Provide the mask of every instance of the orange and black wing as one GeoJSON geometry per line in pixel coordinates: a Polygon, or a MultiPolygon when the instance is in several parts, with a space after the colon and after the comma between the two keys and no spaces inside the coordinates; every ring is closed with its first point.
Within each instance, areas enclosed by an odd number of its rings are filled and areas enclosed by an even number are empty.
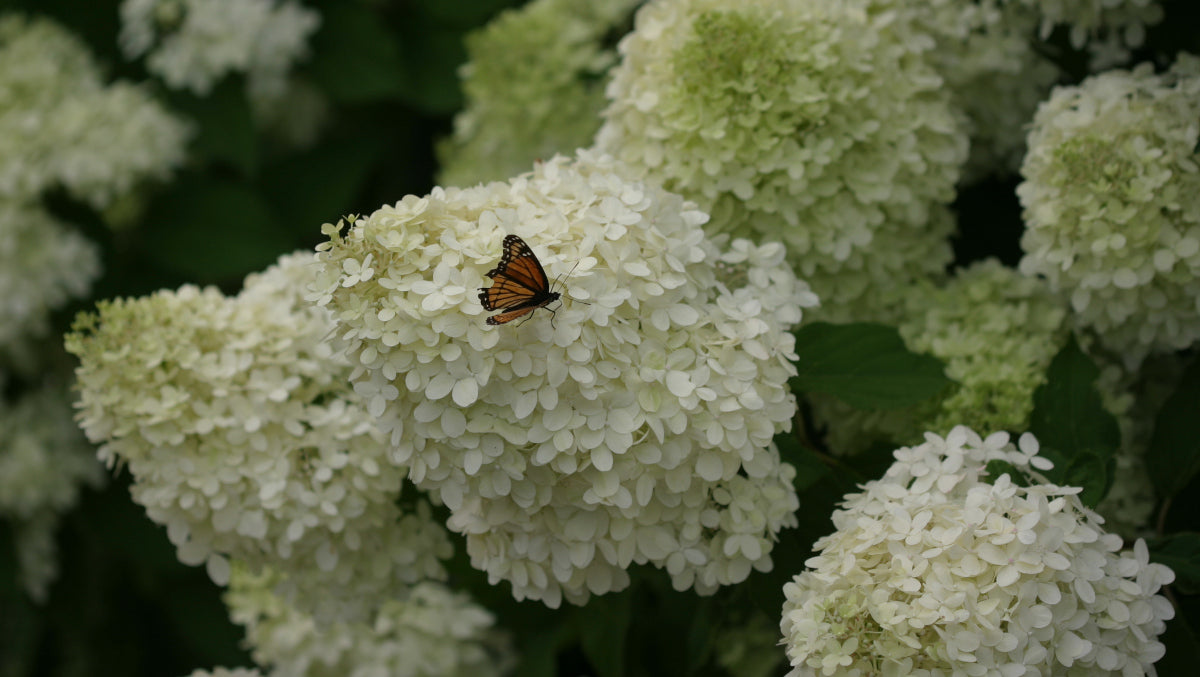
{"type": "Polygon", "coordinates": [[[549,281],[541,264],[532,250],[520,237],[511,234],[504,237],[502,258],[497,267],[485,274],[494,281],[491,287],[480,289],[479,299],[486,310],[500,310],[505,312],[488,318],[488,324],[504,324],[557,300],[560,294],[550,291],[549,281]]]}

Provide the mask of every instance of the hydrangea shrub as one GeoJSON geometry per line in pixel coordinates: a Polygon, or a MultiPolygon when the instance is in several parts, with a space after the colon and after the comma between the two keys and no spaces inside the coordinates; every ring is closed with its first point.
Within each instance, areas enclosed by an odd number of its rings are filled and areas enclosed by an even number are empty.
{"type": "Polygon", "coordinates": [[[153,98],[146,88],[126,82],[105,83],[100,68],[82,41],[53,21],[8,13],[0,15],[0,116],[0,197],[28,200],[49,188],[60,186],[95,208],[105,208],[143,181],[167,178],[182,162],[190,129],[153,98]]]}
{"type": "Polygon", "coordinates": [[[1066,304],[1050,291],[1044,280],[1022,274],[990,258],[959,270],[943,285],[915,285],[906,292],[904,316],[897,328],[910,351],[934,355],[946,364],[946,375],[956,383],[952,391],[928,403],[904,409],[880,411],[856,410],[829,396],[810,396],[818,419],[826,428],[830,450],[837,454],[857,453],[880,440],[917,443],[928,430],[944,435],[957,425],[966,425],[984,435],[999,431],[1028,429],[1035,390],[1046,381],[1046,369],[1069,335],[1066,304]]]}
{"type": "Polygon", "coordinates": [[[1121,537],[1105,532],[1101,520],[1078,501],[1079,489],[1041,482],[1036,470],[1050,467],[1033,435],[1024,434],[1014,446],[1005,432],[982,438],[964,426],[943,437],[928,433],[923,444],[896,449],[894,462],[882,479],[868,482],[833,514],[835,532],[818,540],[805,570],[786,586],[781,629],[794,676],[884,674],[929,676],[989,674],[1098,675],[1155,674],[1153,665],[1165,652],[1158,638],[1175,612],[1169,601],[1156,592],[1175,578],[1169,567],[1149,563],[1146,544],[1139,540],[1131,551],[1123,550],[1121,537]],[[1008,463],[1007,473],[989,474],[989,462],[1008,463]]]}
{"type": "Polygon", "coordinates": [[[823,300],[819,316],[828,320],[879,318],[894,314],[894,290],[901,285],[940,274],[952,255],[947,240],[954,223],[946,209],[967,153],[966,123],[925,54],[934,40],[893,13],[868,14],[864,2],[820,3],[798,1],[665,0],[644,5],[636,16],[636,28],[620,42],[621,63],[612,72],[604,125],[597,135],[597,147],[627,162],[642,176],[697,202],[712,215],[706,230],[786,244],[789,262],[823,300]]]}
{"type": "Polygon", "coordinates": [[[245,627],[257,664],[273,667],[272,675],[303,675],[307,677],[330,677],[384,675],[395,677],[497,677],[511,672],[514,655],[508,635],[495,628],[495,616],[471,600],[465,593],[456,592],[440,582],[424,581],[388,596],[370,616],[360,620],[321,622],[274,592],[284,586],[279,573],[268,569],[255,575],[246,566],[234,566],[225,599],[234,621],[245,627]]]}
{"type": "Polygon", "coordinates": [[[209,93],[217,82],[229,73],[247,74],[249,89],[261,95],[284,92],[288,73],[294,63],[308,55],[308,39],[320,24],[320,14],[293,0],[124,0],[120,6],[121,29],[119,38],[121,49],[129,59],[145,56],[147,68],[171,88],[188,90],[201,95],[209,93]]]}
{"type": "Polygon", "coordinates": [[[411,467],[410,478],[451,509],[450,528],[465,534],[473,565],[495,582],[511,581],[516,598],[541,599],[551,606],[626,587],[631,563],[648,563],[667,569],[677,587],[706,592],[745,579],[753,567],[768,569],[774,534],[795,519],[794,468],[780,461],[771,436],[788,428],[796,405],[787,385],[794,340],[787,331],[817,299],[784,263],[782,246],[735,241],[722,252],[700,229],[707,216],[677,195],[634,179],[610,157],[582,151],[577,159],[557,157],[512,180],[467,189],[437,188],[425,197],[410,196],[350,224],[347,234],[330,225],[313,298],[330,310],[349,349],[356,389],[390,437],[391,461],[411,467]],[[489,326],[474,290],[490,282],[483,274],[496,264],[506,232],[522,236],[539,256],[551,280],[566,276],[563,303],[553,313],[538,311],[521,324],[489,326]]]}
{"type": "Polygon", "coordinates": [[[216,582],[228,582],[230,556],[256,567],[270,564],[287,573],[297,603],[320,604],[323,618],[356,618],[370,612],[380,596],[395,587],[445,575],[439,560],[451,554],[447,535],[426,510],[404,514],[397,505],[406,469],[388,461],[384,436],[348,381],[351,366],[329,338],[334,327],[328,312],[301,300],[315,270],[311,254],[287,255],[264,273],[250,276],[242,293],[230,299],[214,288],[185,287],[140,298],[100,302],[96,313],[81,316],[66,345],[82,362],[77,370],[82,426],[108,465],[122,464],[133,474],[132,496],[155,522],[163,524],[183,563],[205,564],[216,582]]]}
{"type": "Polygon", "coordinates": [[[1077,86],[1060,88],[1038,109],[1029,138],[1030,147],[1021,171],[1024,180],[1017,189],[1027,226],[1020,243],[1025,254],[1020,264],[1022,272],[1045,276],[1052,288],[1070,299],[1074,324],[1093,333],[1101,345],[1134,366],[1151,353],[1183,349],[1200,339],[1200,276],[1200,168],[1193,155],[1200,135],[1200,58],[1183,54],[1167,73],[1155,75],[1149,63],[1128,71],[1111,71],[1089,78],[1077,86]]]}
{"type": "Polygon", "coordinates": [[[596,0],[588,3],[574,0],[536,0],[502,13],[481,29],[467,36],[466,43],[469,60],[459,69],[466,105],[455,117],[453,134],[439,143],[440,185],[467,186],[481,181],[504,180],[525,171],[535,161],[589,146],[601,123],[600,112],[605,105],[604,85],[606,73],[616,61],[614,48],[603,45],[606,34],[627,19],[640,0],[596,0]]]}

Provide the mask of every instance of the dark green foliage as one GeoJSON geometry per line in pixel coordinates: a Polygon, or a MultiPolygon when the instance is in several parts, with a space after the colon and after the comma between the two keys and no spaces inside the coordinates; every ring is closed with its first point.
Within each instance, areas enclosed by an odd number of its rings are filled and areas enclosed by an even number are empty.
{"type": "Polygon", "coordinates": [[[1044,474],[1056,484],[1084,487],[1081,498],[1086,505],[1094,506],[1106,495],[1112,480],[1113,457],[1121,442],[1119,429],[1115,418],[1105,410],[1094,386],[1099,370],[1072,337],[1052,361],[1047,372],[1047,381],[1034,392],[1034,407],[1030,421],[1030,430],[1039,440],[1042,455],[1054,462],[1055,467],[1044,474]]]}
{"type": "Polygon", "coordinates": [[[798,375],[791,379],[794,391],[831,394],[859,409],[893,409],[917,404],[942,392],[952,383],[944,374],[944,366],[937,358],[909,352],[895,328],[870,323],[856,323],[840,325],[817,322],[805,325],[795,332],[798,375]]]}
{"type": "Polygon", "coordinates": [[[1193,479],[1200,468],[1200,388],[1200,360],[1195,360],[1185,372],[1173,395],[1165,402],[1156,419],[1154,432],[1147,458],[1147,467],[1156,490],[1161,498],[1172,498],[1193,479]]]}

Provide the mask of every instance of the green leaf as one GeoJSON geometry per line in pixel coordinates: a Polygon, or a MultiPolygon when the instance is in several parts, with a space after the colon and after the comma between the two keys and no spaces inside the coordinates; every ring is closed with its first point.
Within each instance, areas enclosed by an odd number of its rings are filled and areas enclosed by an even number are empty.
{"type": "Polygon", "coordinates": [[[337,102],[356,103],[395,99],[403,93],[408,79],[407,67],[401,49],[399,36],[368,7],[359,3],[338,2],[327,5],[322,12],[322,25],[312,40],[313,59],[306,65],[306,69],[321,89],[337,102]]]}
{"type": "Polygon", "coordinates": [[[299,155],[291,156],[264,171],[262,184],[282,222],[299,238],[316,242],[323,241],[320,231],[321,224],[334,221],[355,209],[354,199],[359,193],[375,162],[385,150],[378,139],[364,135],[327,141],[299,155]]]}
{"type": "Polygon", "coordinates": [[[774,436],[774,440],[780,452],[781,459],[796,468],[796,475],[793,484],[797,492],[801,493],[830,474],[830,468],[824,463],[816,452],[803,445],[794,435],[785,433],[774,436]]]}
{"type": "Polygon", "coordinates": [[[795,331],[798,375],[792,379],[793,389],[802,392],[814,392],[834,395],[854,407],[864,409],[893,409],[917,404],[942,392],[953,382],[944,375],[944,366],[936,357],[909,352],[895,329],[884,325],[863,323],[837,325],[817,322],[795,331]]]}
{"type": "Polygon", "coordinates": [[[1054,468],[1043,473],[1050,481],[1063,486],[1071,486],[1083,488],[1078,498],[1088,507],[1095,508],[1107,494],[1115,478],[1115,459],[1110,452],[1099,452],[1093,449],[1080,449],[1069,455],[1053,447],[1042,447],[1039,454],[1054,463],[1054,468]]]}
{"type": "Polygon", "coordinates": [[[172,106],[194,121],[195,136],[191,148],[192,155],[203,163],[222,164],[232,166],[243,175],[250,176],[257,171],[260,161],[260,146],[251,111],[244,95],[244,81],[239,78],[225,78],[206,96],[198,96],[185,92],[175,92],[170,97],[172,106]]]}
{"type": "Polygon", "coordinates": [[[1197,664],[1200,664],[1200,643],[1188,617],[1182,614],[1166,623],[1165,632],[1157,638],[1166,646],[1166,654],[1154,665],[1158,675],[1183,675],[1194,674],[1197,664]]]}
{"type": "Polygon", "coordinates": [[[189,181],[182,179],[155,201],[145,221],[151,226],[143,235],[143,245],[158,264],[171,269],[198,283],[214,283],[239,279],[247,273],[263,269],[281,255],[295,249],[294,242],[278,224],[267,203],[255,193],[240,184],[192,177],[189,181]]]}
{"type": "Polygon", "coordinates": [[[1173,497],[1192,480],[1200,469],[1200,436],[1196,433],[1197,420],[1200,416],[1200,360],[1195,360],[1185,371],[1174,393],[1164,403],[1156,419],[1154,431],[1146,457],[1147,470],[1161,498],[1173,497]]]}
{"type": "Polygon", "coordinates": [[[1030,430],[1037,438],[1042,449],[1041,454],[1055,463],[1055,468],[1044,474],[1054,483],[1083,487],[1085,491],[1081,498],[1086,504],[1094,506],[1107,492],[1113,475],[1112,458],[1120,444],[1120,432],[1116,419],[1105,410],[1094,386],[1099,370],[1072,336],[1052,361],[1047,371],[1047,380],[1033,394],[1034,407],[1030,420],[1030,430]]]}
{"type": "Polygon", "coordinates": [[[457,69],[468,59],[461,34],[433,25],[414,24],[404,25],[403,52],[410,62],[421,66],[412,70],[410,82],[402,96],[407,103],[426,113],[434,115],[447,115],[453,113],[462,106],[463,100],[457,69]]]}
{"type": "Polygon", "coordinates": [[[1147,544],[1150,550],[1150,560],[1169,566],[1174,572],[1176,577],[1173,587],[1184,594],[1193,595],[1200,592],[1200,532],[1180,532],[1149,540],[1147,544]]]}
{"type": "Polygon", "coordinates": [[[631,619],[631,591],[627,589],[620,593],[595,596],[576,617],[579,621],[582,650],[599,677],[620,677],[624,672],[626,638],[631,619]]]}

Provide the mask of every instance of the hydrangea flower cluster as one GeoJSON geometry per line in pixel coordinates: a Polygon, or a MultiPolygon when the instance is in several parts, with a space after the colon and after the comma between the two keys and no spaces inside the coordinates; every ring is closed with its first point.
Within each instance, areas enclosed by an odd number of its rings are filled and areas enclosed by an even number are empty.
{"type": "Polygon", "coordinates": [[[120,8],[121,22],[120,43],[124,54],[131,59],[146,55],[146,67],[173,89],[186,89],[201,95],[207,94],[220,79],[232,72],[246,73],[250,92],[270,97],[285,92],[288,73],[295,62],[307,57],[307,40],[320,24],[320,14],[291,0],[124,0],[120,8]]]}
{"type": "Polygon", "coordinates": [[[453,135],[439,143],[438,151],[441,162],[440,185],[467,186],[481,181],[502,180],[524,171],[535,161],[589,146],[601,123],[600,112],[604,106],[603,78],[616,59],[615,50],[604,45],[605,34],[627,19],[640,0],[607,0],[582,3],[572,0],[533,0],[519,9],[505,11],[484,28],[467,36],[466,45],[469,59],[460,72],[466,106],[455,118],[453,135]]]}
{"type": "Polygon", "coordinates": [[[186,124],[172,116],[143,89],[127,83],[104,84],[95,61],[82,42],[52,21],[9,14],[0,17],[0,136],[0,198],[28,200],[50,187],[61,186],[74,196],[102,209],[130,191],[140,181],[166,177],[182,162],[188,133],[186,124]]]}
{"type": "Polygon", "coordinates": [[[351,367],[329,338],[334,327],[327,312],[300,298],[315,269],[311,253],[286,256],[266,272],[249,276],[241,294],[229,299],[214,288],[187,286],[141,298],[100,302],[97,313],[80,316],[66,347],[79,358],[80,423],[90,439],[101,444],[100,459],[127,465],[134,478],[131,495],[156,523],[164,524],[182,562],[206,565],[217,583],[227,582],[230,556],[254,566],[271,565],[291,575],[295,599],[332,618],[360,618],[394,587],[445,575],[438,559],[450,556],[449,538],[425,510],[404,514],[397,505],[406,468],[388,462],[384,438],[347,379],[351,367]]]}
{"type": "Polygon", "coordinates": [[[1027,226],[1021,242],[1025,255],[1020,264],[1023,273],[1044,275],[1054,289],[1069,297],[1076,324],[1095,333],[1103,347],[1123,356],[1131,368],[1152,352],[1164,352],[1189,347],[1200,337],[1200,222],[1200,168],[1193,155],[1200,136],[1200,59],[1183,54],[1169,72],[1155,76],[1149,63],[1128,71],[1112,71],[1088,78],[1078,86],[1059,88],[1036,114],[1018,192],[1027,226]]]}
{"type": "Polygon", "coordinates": [[[786,266],[782,246],[735,241],[722,254],[700,229],[707,216],[678,196],[634,179],[611,157],[581,150],[577,160],[558,157],[517,178],[467,189],[437,188],[426,197],[410,196],[355,222],[345,236],[331,225],[313,298],[331,309],[355,364],[354,384],[391,438],[393,463],[411,466],[410,479],[439,497],[451,511],[449,527],[466,535],[472,563],[493,581],[509,580],[517,598],[541,599],[550,606],[624,588],[633,562],[665,567],[677,586],[711,594],[717,586],[742,581],[753,568],[768,568],[774,534],[795,520],[794,468],[780,460],[772,436],[788,428],[796,407],[786,381],[794,371],[793,337],[787,332],[817,300],[786,266]],[[474,290],[490,282],[483,274],[497,262],[504,233],[518,234],[531,245],[553,280],[571,273],[555,315],[540,311],[523,323],[489,327],[474,290]]]}
{"type": "Polygon", "coordinates": [[[1037,50],[1034,38],[1039,20],[1031,11],[1013,11],[1009,0],[869,0],[871,11],[877,14],[897,13],[931,38],[935,44],[926,56],[944,81],[956,104],[966,112],[971,143],[964,179],[968,181],[993,173],[1016,173],[1024,152],[1027,123],[1060,74],[1059,68],[1037,50]]]}
{"type": "Polygon", "coordinates": [[[431,581],[420,582],[383,602],[373,616],[365,620],[321,623],[273,592],[281,586],[280,574],[267,570],[255,575],[242,566],[235,566],[225,600],[234,621],[244,626],[255,662],[271,669],[270,675],[303,675],[307,677],[366,677],[383,674],[393,677],[486,677],[507,674],[515,657],[508,637],[494,628],[494,616],[463,593],[457,593],[445,585],[431,581]]]}
{"type": "Polygon", "coordinates": [[[952,256],[946,239],[954,224],[946,209],[967,153],[966,124],[926,57],[933,40],[892,12],[868,14],[865,2],[815,3],[798,0],[667,0],[644,5],[636,16],[636,28],[618,45],[623,61],[612,71],[606,120],[597,137],[597,146],[633,166],[644,177],[697,202],[713,216],[706,229],[761,240],[783,240],[792,265],[822,299],[821,319],[883,319],[893,313],[893,291],[917,279],[939,275],[952,256]]]}
{"type": "Polygon", "coordinates": [[[955,425],[964,424],[984,434],[1004,430],[1027,429],[1035,391],[1045,380],[1045,370],[1066,341],[1069,331],[1065,304],[1039,279],[1020,274],[991,258],[960,270],[944,287],[918,286],[907,291],[904,318],[897,327],[909,351],[934,355],[946,364],[946,375],[957,383],[952,392],[940,400],[924,406],[878,412],[855,410],[831,397],[811,397],[816,415],[827,428],[827,440],[834,453],[855,453],[882,439],[907,443],[919,441],[926,430],[946,435],[955,425]]]}
{"type": "Polygon", "coordinates": [[[85,295],[100,271],[98,251],[88,239],[69,229],[32,201],[0,198],[0,355],[9,358],[26,351],[28,339],[47,333],[49,313],[71,299],[85,295]]]}
{"type": "Polygon", "coordinates": [[[832,515],[836,531],[815,543],[819,554],[806,562],[807,569],[786,585],[781,627],[794,675],[903,674],[907,675],[1048,674],[1126,675],[1154,673],[1153,663],[1165,653],[1158,639],[1174,607],[1156,591],[1175,577],[1170,568],[1149,562],[1146,544],[1139,540],[1131,552],[1122,550],[1121,538],[1105,532],[1098,518],[1078,501],[1078,488],[1041,483],[1036,470],[1049,467],[1032,435],[1024,434],[1015,447],[1004,432],[982,439],[966,427],[957,427],[944,438],[928,433],[923,444],[895,450],[895,462],[882,479],[868,483],[832,515]],[[1001,460],[1030,481],[1029,486],[1018,486],[1010,475],[988,476],[986,464],[1001,460]]]}
{"type": "Polygon", "coordinates": [[[55,537],[59,515],[76,505],[83,486],[96,486],[102,482],[102,467],[96,462],[92,449],[75,425],[72,417],[73,411],[64,388],[59,384],[49,383],[28,393],[11,405],[0,399],[0,516],[13,528],[22,584],[33,599],[44,601],[50,583],[57,575],[57,559],[55,537]]]}

